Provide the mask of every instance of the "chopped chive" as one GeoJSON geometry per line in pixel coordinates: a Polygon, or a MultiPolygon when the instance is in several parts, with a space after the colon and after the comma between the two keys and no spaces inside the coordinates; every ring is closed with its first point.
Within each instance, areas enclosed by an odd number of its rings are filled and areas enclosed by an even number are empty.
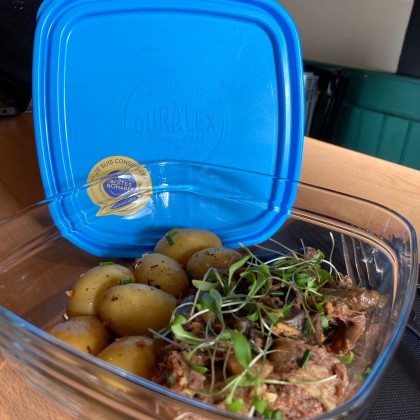
{"type": "Polygon", "coordinates": [[[370,374],[371,370],[371,368],[367,368],[364,372],[356,374],[355,377],[355,381],[362,381],[370,374]]]}
{"type": "Polygon", "coordinates": [[[129,278],[123,278],[125,279],[121,279],[118,281],[118,285],[123,285],[133,283],[133,280],[129,278]]]}
{"type": "Polygon", "coordinates": [[[353,361],[354,357],[354,353],[352,352],[351,351],[348,355],[344,356],[336,356],[337,360],[338,358],[342,364],[351,364],[353,361]]]}
{"type": "Polygon", "coordinates": [[[305,336],[310,335],[312,331],[312,326],[311,322],[309,318],[306,318],[304,323],[303,330],[304,331],[302,331],[305,336]]]}
{"type": "Polygon", "coordinates": [[[101,262],[100,261],[99,266],[106,266],[115,264],[111,261],[103,261],[105,262],[101,262]]]}
{"type": "Polygon", "coordinates": [[[305,367],[305,366],[309,359],[312,353],[311,351],[312,350],[306,349],[302,358],[299,364],[300,369],[301,368],[305,367]]]}
{"type": "Polygon", "coordinates": [[[173,235],[177,232],[177,228],[174,228],[167,232],[165,236],[165,240],[167,241],[168,245],[172,246],[174,244],[173,235]]]}
{"type": "Polygon", "coordinates": [[[208,371],[208,368],[204,366],[190,364],[189,366],[190,368],[191,369],[199,373],[204,374],[208,371]]]}
{"type": "Polygon", "coordinates": [[[327,329],[329,326],[329,322],[327,318],[324,313],[322,313],[320,314],[321,324],[323,329],[327,329]]]}
{"type": "Polygon", "coordinates": [[[270,296],[275,297],[281,297],[285,295],[285,292],[283,290],[279,290],[277,291],[270,291],[269,294],[270,296]]]}
{"type": "Polygon", "coordinates": [[[174,381],[174,377],[172,375],[168,375],[166,379],[167,386],[170,387],[173,385],[174,381]]]}

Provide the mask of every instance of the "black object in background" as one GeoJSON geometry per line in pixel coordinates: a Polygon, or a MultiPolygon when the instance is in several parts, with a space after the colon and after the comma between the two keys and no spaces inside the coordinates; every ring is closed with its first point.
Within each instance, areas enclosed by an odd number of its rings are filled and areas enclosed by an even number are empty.
{"type": "Polygon", "coordinates": [[[14,114],[24,112],[27,108],[30,102],[32,85],[32,59],[33,43],[36,20],[36,14],[42,0],[0,0],[0,116],[14,114]]]}
{"type": "Polygon", "coordinates": [[[328,141],[332,140],[333,133],[345,91],[349,82],[349,78],[342,69],[328,66],[323,67],[315,64],[305,63],[304,70],[312,73],[318,76],[318,87],[316,103],[314,108],[311,125],[309,131],[309,136],[316,139],[328,141]]]}
{"type": "Polygon", "coordinates": [[[397,74],[412,77],[420,78],[420,0],[414,0],[414,2],[410,18],[406,32],[404,42],[403,44],[398,67],[397,74]]]}

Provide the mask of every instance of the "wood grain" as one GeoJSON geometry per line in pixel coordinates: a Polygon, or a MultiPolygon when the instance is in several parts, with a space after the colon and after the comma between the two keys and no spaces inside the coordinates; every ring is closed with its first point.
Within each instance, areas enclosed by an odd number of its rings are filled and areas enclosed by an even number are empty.
{"type": "Polygon", "coordinates": [[[42,395],[20,377],[12,366],[0,357],[0,380],[1,384],[0,391],[0,420],[36,420],[40,419],[47,420],[69,420],[73,418],[65,413],[42,395]]]}
{"type": "Polygon", "coordinates": [[[303,182],[312,184],[342,192],[366,199],[383,205],[395,211],[405,217],[412,225],[418,234],[420,230],[420,171],[399,165],[320,141],[312,139],[305,139],[301,178],[303,182]]]}
{"type": "MultiPolygon", "coordinates": [[[[420,171],[411,169],[312,139],[306,138],[304,148],[301,179],[304,182],[344,192],[380,203],[400,213],[410,221],[418,232],[420,232],[420,171]]],[[[32,115],[27,114],[20,116],[0,119],[0,154],[2,162],[0,166],[0,220],[23,208],[44,198],[37,160],[33,129],[32,115]]],[[[0,420],[24,420],[41,419],[70,420],[72,417],[65,413],[28,384],[19,376],[14,367],[0,357],[0,420]]]]}

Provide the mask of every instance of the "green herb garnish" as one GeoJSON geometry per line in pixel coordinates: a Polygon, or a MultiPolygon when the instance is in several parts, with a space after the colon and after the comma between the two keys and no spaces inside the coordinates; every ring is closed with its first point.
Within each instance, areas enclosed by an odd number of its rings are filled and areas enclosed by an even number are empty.
{"type": "MultiPolygon", "coordinates": [[[[327,299],[319,290],[329,283],[334,284],[339,274],[330,262],[325,260],[323,253],[319,250],[308,255],[287,249],[285,253],[268,250],[275,256],[268,261],[262,261],[247,248],[243,247],[248,254],[236,262],[225,272],[210,268],[202,280],[191,280],[197,291],[193,300],[182,304],[175,310],[170,324],[167,329],[161,332],[154,332],[156,336],[172,344],[182,351],[189,367],[199,373],[205,375],[208,386],[205,391],[190,389],[191,394],[203,397],[220,397],[226,407],[234,413],[244,411],[244,402],[238,392],[240,388],[250,388],[254,394],[249,414],[258,413],[266,418],[281,419],[282,413],[278,410],[268,411],[268,402],[261,398],[259,394],[261,387],[269,384],[290,385],[290,382],[274,379],[262,374],[272,351],[271,347],[276,335],[276,324],[287,318],[293,307],[299,306],[305,312],[305,320],[302,334],[309,335],[315,331],[312,318],[315,314],[319,314],[323,329],[328,328],[328,321],[323,309],[327,299]],[[245,329],[251,324],[254,332],[261,338],[260,346],[256,347],[239,327],[235,327],[238,322],[243,324],[245,329]],[[204,366],[194,364],[195,355],[205,355],[209,362],[204,366]],[[232,357],[238,367],[233,370],[229,364],[232,357]],[[224,360],[224,366],[220,369],[220,362],[224,360]],[[329,266],[329,272],[321,267],[329,266]],[[201,326],[197,333],[197,324],[201,326]]],[[[308,348],[304,353],[299,366],[304,367],[311,356],[311,352],[308,348]]],[[[323,383],[337,378],[336,374],[323,379],[300,383],[323,383]]],[[[169,244],[173,244],[172,236],[176,229],[172,229],[165,237],[169,244]]],[[[283,246],[277,242],[273,241],[276,246],[283,246]]]]}
{"type": "Polygon", "coordinates": [[[118,280],[118,285],[124,285],[128,284],[133,283],[133,280],[130,278],[126,278],[118,280]]]}
{"type": "Polygon", "coordinates": [[[363,381],[370,373],[372,369],[371,368],[367,368],[364,372],[359,373],[355,375],[355,380],[358,381],[363,381]]]}
{"type": "Polygon", "coordinates": [[[307,349],[306,349],[302,358],[299,364],[300,369],[301,368],[304,368],[306,365],[312,353],[311,350],[307,349]]]}
{"type": "Polygon", "coordinates": [[[111,261],[103,261],[105,262],[101,262],[100,261],[99,266],[106,266],[115,264],[111,261]]]}
{"type": "Polygon", "coordinates": [[[310,319],[311,318],[306,318],[304,323],[303,330],[304,331],[302,331],[305,336],[307,336],[311,334],[313,327],[312,323],[310,319]]]}
{"type": "Polygon", "coordinates": [[[174,244],[173,235],[177,232],[177,228],[173,228],[168,232],[167,232],[165,236],[165,240],[167,241],[168,245],[172,246],[174,244]]]}
{"type": "Polygon", "coordinates": [[[167,386],[170,387],[173,385],[174,381],[174,377],[172,375],[168,375],[166,379],[167,386]]]}
{"type": "Polygon", "coordinates": [[[353,362],[354,358],[354,354],[355,353],[351,352],[347,355],[343,356],[336,356],[339,361],[343,364],[351,364],[353,362]]]}

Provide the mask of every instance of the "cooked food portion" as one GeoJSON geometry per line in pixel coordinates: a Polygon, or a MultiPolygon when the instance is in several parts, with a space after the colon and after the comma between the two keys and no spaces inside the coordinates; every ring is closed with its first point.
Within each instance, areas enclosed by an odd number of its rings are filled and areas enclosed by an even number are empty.
{"type": "Polygon", "coordinates": [[[156,360],[154,348],[154,342],[152,338],[140,336],[130,336],[117,339],[109,345],[98,354],[99,358],[119,368],[139,376],[149,379],[153,376],[155,367],[156,360]]]}
{"type": "Polygon", "coordinates": [[[186,268],[192,279],[202,279],[210,268],[213,268],[219,270],[227,270],[234,263],[240,260],[242,256],[238,251],[220,246],[215,246],[202,249],[195,253],[188,259],[186,268]]]}
{"type": "Polygon", "coordinates": [[[218,236],[211,232],[206,230],[189,228],[179,229],[174,228],[163,236],[157,243],[155,246],[154,251],[171,257],[180,263],[185,267],[189,259],[194,253],[203,249],[215,246],[221,246],[222,242],[218,236]]]}
{"type": "MultiPolygon", "coordinates": [[[[252,417],[292,419],[308,418],[329,411],[344,401],[357,387],[358,376],[366,373],[371,361],[366,355],[372,355],[373,331],[377,331],[373,314],[384,306],[387,298],[374,291],[357,286],[354,280],[336,270],[320,250],[306,247],[299,252],[285,248],[273,241],[273,247],[281,252],[263,248],[269,256],[261,259],[246,247],[236,250],[223,247],[219,238],[210,232],[193,229],[173,229],[158,242],[153,253],[143,255],[135,261],[132,270],[127,268],[133,275],[111,284],[106,282],[95,288],[95,324],[99,323],[111,338],[110,344],[94,327],[92,332],[100,345],[81,337],[80,342],[57,333],[76,321],[71,312],[66,312],[70,319],[51,329],[51,333],[83,350],[96,348],[88,352],[124,370],[151,380],[172,390],[231,411],[252,417]]],[[[71,294],[71,300],[80,284],[80,279],[71,294]]]]}
{"type": "Polygon", "coordinates": [[[159,334],[162,342],[158,350],[159,369],[154,379],[176,391],[242,414],[273,418],[281,413],[283,418],[306,418],[331,410],[342,401],[351,379],[346,365],[352,363],[356,343],[364,334],[370,318],[369,311],[382,303],[384,299],[378,293],[354,286],[349,278],[336,271],[330,262],[326,261],[322,252],[311,248],[306,248],[300,253],[288,250],[283,254],[274,255],[263,261],[246,249],[247,255],[234,262],[228,270],[216,267],[208,268],[204,278],[191,280],[196,289],[194,296],[180,304],[168,328],[159,334]]]}
{"type": "Polygon", "coordinates": [[[56,324],[47,330],[50,334],[60,339],[70,345],[77,348],[82,351],[89,354],[96,355],[108,345],[111,339],[111,335],[103,323],[96,316],[78,316],[56,324]]]}
{"type": "Polygon", "coordinates": [[[176,306],[177,300],[171,295],[152,286],[136,283],[132,283],[124,285],[118,285],[108,289],[102,297],[99,307],[98,313],[99,317],[111,331],[119,337],[133,335],[144,335],[148,336],[152,335],[151,329],[155,330],[159,330],[165,327],[171,319],[172,313],[176,306]]]}
{"type": "Polygon", "coordinates": [[[134,272],[137,282],[150,285],[168,293],[175,297],[183,296],[189,287],[189,280],[187,274],[179,262],[163,254],[155,253],[149,253],[151,254],[146,254],[136,260],[134,267],[134,272]]]}
{"type": "Polygon", "coordinates": [[[89,270],[81,276],[75,284],[72,290],[68,292],[69,298],[67,308],[67,315],[70,317],[81,315],[97,315],[100,299],[107,289],[120,283],[126,281],[130,282],[135,281],[135,277],[133,273],[129,268],[116,264],[105,262],[100,265],[89,270]]]}

